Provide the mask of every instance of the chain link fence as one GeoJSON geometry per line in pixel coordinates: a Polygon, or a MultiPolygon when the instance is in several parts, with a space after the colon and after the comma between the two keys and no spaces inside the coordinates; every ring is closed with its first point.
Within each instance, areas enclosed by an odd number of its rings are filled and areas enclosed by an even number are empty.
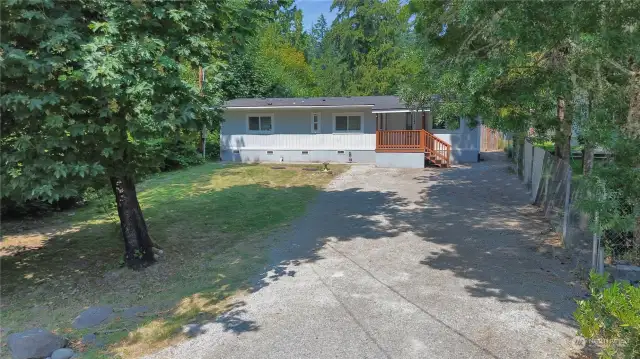
{"type": "Polygon", "coordinates": [[[579,169],[582,161],[573,159],[563,160],[540,148],[533,145],[528,139],[524,141],[514,141],[509,151],[514,164],[514,169],[530,191],[531,203],[539,207],[545,217],[549,220],[554,231],[561,235],[562,244],[569,254],[578,272],[583,275],[592,269],[600,273],[606,270],[612,273],[614,278],[637,281],[640,277],[640,250],[633,242],[633,233],[618,232],[599,228],[598,218],[590,218],[578,208],[578,204],[585,195],[580,189],[581,173],[579,169]]]}

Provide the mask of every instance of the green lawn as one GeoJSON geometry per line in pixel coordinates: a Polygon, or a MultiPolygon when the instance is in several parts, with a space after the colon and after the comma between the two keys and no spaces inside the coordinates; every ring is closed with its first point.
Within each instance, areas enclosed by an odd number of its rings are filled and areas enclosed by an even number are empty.
{"type": "Polygon", "coordinates": [[[75,341],[76,349],[84,350],[76,341],[89,330],[77,331],[70,329],[73,318],[87,306],[100,304],[123,308],[138,305],[148,306],[151,311],[139,322],[119,318],[98,330],[109,344],[106,350],[86,349],[83,357],[136,357],[183,339],[179,331],[184,324],[210,320],[230,303],[229,299],[247,289],[248,279],[263,270],[270,244],[265,234],[288,223],[303,213],[307,205],[335,175],[345,170],[347,166],[331,165],[332,173],[304,171],[302,165],[276,170],[267,165],[226,165],[209,163],[184,170],[156,175],[138,185],[139,198],[152,238],[165,252],[159,263],[143,271],[136,272],[121,267],[122,246],[117,219],[109,197],[78,210],[63,212],[39,220],[2,223],[3,239],[0,243],[1,264],[2,326],[16,331],[42,326],[63,334],[75,341]]]}
{"type": "Polygon", "coordinates": [[[535,147],[539,147],[544,149],[545,151],[553,153],[555,148],[554,149],[555,145],[553,141],[546,141],[542,142],[536,142],[533,144],[535,147]]]}

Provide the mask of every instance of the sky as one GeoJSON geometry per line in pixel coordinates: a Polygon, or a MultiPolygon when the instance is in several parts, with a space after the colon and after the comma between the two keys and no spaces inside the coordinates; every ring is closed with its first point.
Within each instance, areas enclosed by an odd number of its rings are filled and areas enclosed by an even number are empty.
{"type": "Polygon", "coordinates": [[[330,8],[333,0],[295,0],[295,4],[298,8],[302,10],[303,14],[303,18],[304,28],[310,31],[313,25],[316,21],[320,14],[324,14],[328,24],[330,26],[335,17],[335,13],[331,13],[330,8]]]}

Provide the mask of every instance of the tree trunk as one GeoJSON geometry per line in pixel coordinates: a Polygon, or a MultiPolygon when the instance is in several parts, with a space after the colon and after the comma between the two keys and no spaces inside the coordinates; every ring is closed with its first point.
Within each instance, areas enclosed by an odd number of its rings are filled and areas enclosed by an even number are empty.
{"type": "Polygon", "coordinates": [[[556,132],[554,150],[555,148],[555,155],[566,160],[570,159],[571,153],[571,144],[572,124],[570,119],[566,118],[566,109],[564,97],[560,96],[557,100],[557,117],[559,121],[558,129],[556,132]]]}
{"type": "Polygon", "coordinates": [[[639,216],[637,217],[636,218],[636,224],[634,232],[634,248],[638,249],[639,247],[640,249],[640,216],[639,216]]]}
{"type": "MultiPolygon", "coordinates": [[[[583,157],[582,168],[582,172],[584,176],[589,176],[593,168],[594,161],[595,147],[588,139],[583,141],[583,148],[582,153],[583,157]]],[[[584,230],[588,230],[589,219],[589,215],[581,210],[580,217],[580,229],[584,230]]],[[[589,121],[591,121],[592,111],[592,95],[593,94],[589,93],[588,100],[588,115],[589,121]]]]}
{"type": "Polygon", "coordinates": [[[588,175],[590,174],[593,168],[594,156],[594,152],[595,154],[594,148],[591,144],[587,143],[584,144],[583,153],[583,160],[582,167],[583,175],[587,176],[588,175]]]}
{"type": "Polygon", "coordinates": [[[149,265],[154,262],[153,243],[148,233],[147,227],[138,201],[134,182],[132,177],[128,176],[121,177],[109,177],[116,200],[121,229],[125,246],[125,262],[129,268],[138,269],[149,265]]]}
{"type": "MultiPolygon", "coordinates": [[[[631,66],[633,73],[630,80],[630,106],[627,119],[625,126],[625,131],[628,136],[635,139],[640,139],[640,66],[636,63],[631,66]]],[[[636,219],[636,225],[634,231],[634,246],[636,249],[640,248],[640,215],[636,219]]],[[[635,163],[636,170],[640,170],[640,163],[635,163]]]]}

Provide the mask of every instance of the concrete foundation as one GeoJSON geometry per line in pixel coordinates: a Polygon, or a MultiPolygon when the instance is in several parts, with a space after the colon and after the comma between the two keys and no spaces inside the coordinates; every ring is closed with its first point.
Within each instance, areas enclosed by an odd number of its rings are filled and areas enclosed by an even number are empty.
{"type": "Polygon", "coordinates": [[[425,158],[424,153],[376,153],[375,162],[377,167],[411,168],[424,168],[425,162],[425,158]]]}
{"type": "Polygon", "coordinates": [[[346,150],[342,151],[324,150],[311,150],[307,151],[293,150],[222,150],[221,155],[222,161],[229,161],[249,163],[258,162],[314,162],[319,163],[323,162],[338,163],[362,163],[371,164],[375,163],[375,151],[361,150],[346,150]]]}

